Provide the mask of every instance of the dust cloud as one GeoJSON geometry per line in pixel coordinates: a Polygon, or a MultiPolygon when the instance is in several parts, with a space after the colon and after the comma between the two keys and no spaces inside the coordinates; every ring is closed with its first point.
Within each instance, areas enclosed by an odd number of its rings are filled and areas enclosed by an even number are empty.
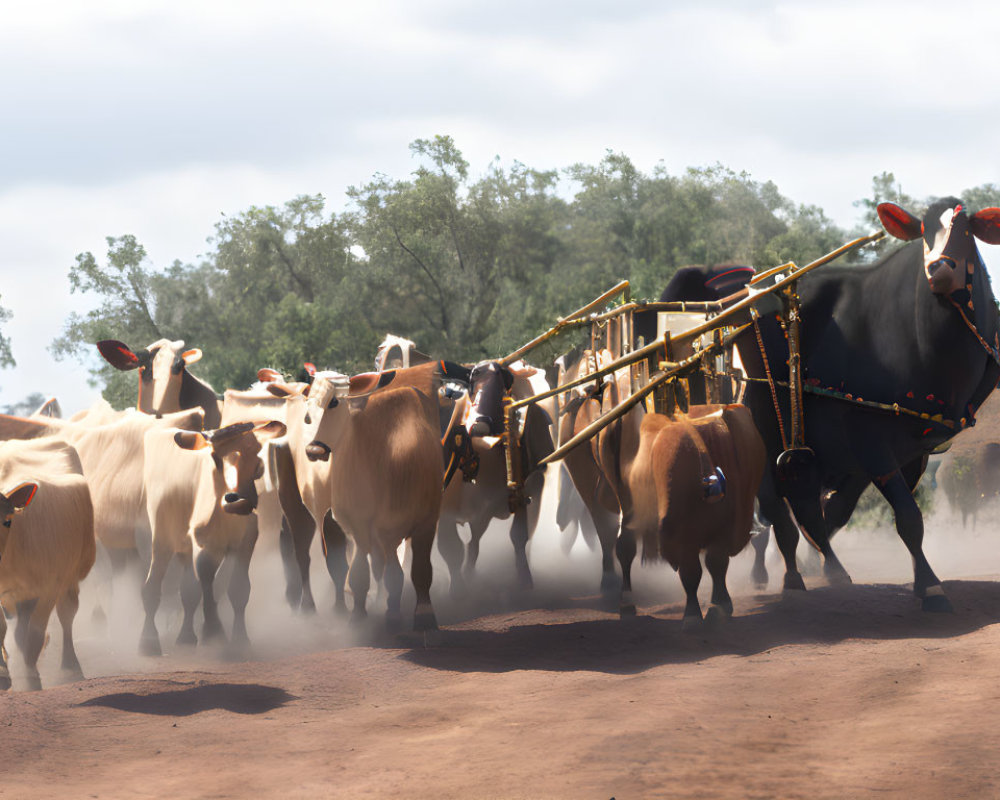
{"type": "MultiPolygon", "coordinates": [[[[180,567],[173,563],[164,583],[162,604],[156,618],[164,654],[157,658],[138,655],[138,644],[144,617],[139,566],[109,585],[110,567],[102,556],[82,587],[80,611],[74,628],[77,650],[86,677],[178,671],[214,671],[235,660],[269,661],[353,646],[408,647],[415,643],[413,635],[387,635],[384,630],[385,601],[374,582],[368,600],[369,619],[359,626],[334,612],[334,593],[317,537],[312,544],[311,580],[317,611],[312,616],[290,609],[285,599],[285,579],[278,548],[276,525],[263,523],[251,567],[252,590],[246,617],[251,646],[244,651],[227,642],[185,647],[174,644],[182,616],[178,593],[180,567]]],[[[471,619],[493,615],[513,616],[521,609],[588,608],[617,617],[617,597],[601,598],[601,553],[578,533],[570,543],[555,522],[557,491],[552,479],[543,494],[540,518],[528,550],[535,587],[528,592],[518,589],[508,521],[495,521],[483,538],[478,566],[464,597],[451,597],[447,566],[434,548],[432,599],[440,626],[459,626],[471,619]]],[[[963,528],[960,514],[951,512],[941,497],[925,520],[924,552],[941,580],[979,579],[1000,573],[1000,548],[995,547],[1000,525],[1000,504],[984,509],[974,524],[963,528]]],[[[911,583],[912,561],[890,523],[873,526],[852,525],[837,533],[833,547],[856,584],[911,583]]],[[[680,617],[684,597],[678,576],[665,563],[642,563],[638,557],[633,567],[634,597],[641,612],[680,617]]],[[[770,579],[766,590],[758,589],[749,578],[755,552],[749,546],[730,562],[728,585],[734,599],[772,595],[781,591],[783,564],[772,540],[765,557],[770,579]]],[[[50,641],[38,662],[44,687],[65,681],[60,671],[61,630],[53,613],[49,631],[50,641]]],[[[808,587],[824,584],[820,563],[803,539],[797,550],[808,587]]],[[[7,638],[11,674],[15,689],[24,688],[24,664],[13,638],[13,623],[7,638]]],[[[216,595],[226,632],[231,630],[232,612],[225,592],[229,568],[224,564],[216,583],[216,595]]],[[[403,599],[404,627],[410,623],[415,597],[407,576],[403,599]]],[[[712,583],[706,572],[699,592],[705,608],[712,583]]],[[[469,531],[459,528],[465,542],[469,531]]],[[[195,627],[200,631],[200,610],[195,627]]]]}

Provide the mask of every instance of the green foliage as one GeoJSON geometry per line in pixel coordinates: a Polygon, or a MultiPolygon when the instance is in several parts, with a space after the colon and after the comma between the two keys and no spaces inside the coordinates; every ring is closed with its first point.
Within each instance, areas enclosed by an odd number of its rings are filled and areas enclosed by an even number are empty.
{"type": "MultiPolygon", "coordinates": [[[[84,315],[72,315],[52,347],[55,356],[85,359],[108,400],[119,407],[134,403],[135,375],[114,371],[94,354],[93,342],[112,337],[141,348],[159,338],[180,339],[205,353],[195,372],[218,389],[247,386],[262,365],[295,374],[304,360],[350,373],[370,368],[376,346],[388,331],[409,338],[431,355],[465,362],[507,354],[622,279],[629,279],[635,299],[656,299],[677,268],[691,264],[744,263],[766,268],[790,259],[803,264],[841,244],[847,236],[816,207],[797,205],[781,195],[776,186],[717,165],[672,175],[661,165],[646,175],[626,155],[609,151],[597,165],[575,164],[561,173],[494,161],[477,177],[449,136],[413,141],[414,171],[404,180],[376,174],[366,184],[348,189],[349,209],[339,214],[327,212],[323,196],[299,196],[281,206],[254,207],[217,223],[210,252],[200,264],[175,264],[155,271],[135,237],[109,238],[105,262],[83,252],[70,272],[71,289],[97,297],[98,307],[84,315]]],[[[887,193],[895,180],[889,172],[874,181],[876,199],[887,193]]]]}
{"type": "MultiPolygon", "coordinates": [[[[10,340],[3,335],[0,330],[0,368],[17,366],[13,357],[10,340]]],[[[9,321],[12,317],[11,312],[0,305],[0,324],[9,321]]]]}

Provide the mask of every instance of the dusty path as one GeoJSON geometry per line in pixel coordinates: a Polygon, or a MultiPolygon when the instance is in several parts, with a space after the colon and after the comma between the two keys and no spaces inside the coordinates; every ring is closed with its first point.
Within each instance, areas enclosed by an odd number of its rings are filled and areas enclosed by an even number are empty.
{"type": "Polygon", "coordinates": [[[991,797],[1000,793],[1000,754],[996,722],[1000,706],[1000,582],[960,581],[945,584],[958,610],[954,616],[925,616],[902,585],[822,587],[788,600],[774,594],[738,598],[736,619],[722,631],[695,635],[681,633],[679,604],[645,608],[641,617],[625,623],[585,602],[478,618],[450,627],[438,647],[356,646],[289,658],[93,679],[35,693],[13,692],[0,698],[0,728],[5,729],[0,797],[400,797],[467,798],[832,797],[991,797]]]}

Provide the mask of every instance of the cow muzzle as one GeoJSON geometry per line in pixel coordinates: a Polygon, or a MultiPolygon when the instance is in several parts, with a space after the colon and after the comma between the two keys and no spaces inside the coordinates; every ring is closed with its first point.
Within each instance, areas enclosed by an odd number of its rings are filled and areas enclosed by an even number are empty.
{"type": "Polygon", "coordinates": [[[244,516],[252,513],[256,507],[256,502],[248,498],[242,496],[234,492],[230,492],[223,497],[222,506],[223,511],[227,513],[244,516]]]}
{"type": "Polygon", "coordinates": [[[964,276],[959,270],[955,260],[947,256],[943,256],[926,266],[926,273],[931,290],[934,294],[945,296],[964,288],[963,280],[964,276]]]}
{"type": "Polygon", "coordinates": [[[305,447],[307,457],[311,461],[328,461],[331,453],[331,448],[324,443],[318,441],[314,441],[305,447]]]}

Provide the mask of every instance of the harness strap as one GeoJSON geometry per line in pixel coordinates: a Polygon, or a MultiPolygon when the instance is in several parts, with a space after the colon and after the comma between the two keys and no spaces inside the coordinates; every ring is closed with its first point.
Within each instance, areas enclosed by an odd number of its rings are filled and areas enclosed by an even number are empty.
{"type": "MultiPolygon", "coordinates": [[[[766,379],[748,378],[746,379],[761,382],[766,381],[769,385],[782,443],[783,450],[788,450],[788,444],[776,390],[777,383],[774,379],[769,366],[769,362],[763,342],[758,323],[759,316],[755,308],[751,305],[750,309],[753,325],[766,374],[766,379]]],[[[788,387],[787,382],[781,385],[788,387]]]]}
{"type": "MultiPolygon", "coordinates": [[[[810,384],[806,384],[802,386],[805,392],[840,400],[854,404],[894,413],[898,415],[906,415],[925,420],[952,429],[962,430],[970,424],[964,417],[956,421],[944,418],[941,414],[932,415],[925,412],[920,412],[904,407],[897,403],[889,404],[866,400],[840,391],[810,384]]],[[[747,376],[746,381],[761,383],[771,382],[769,378],[758,378],[747,376]]],[[[773,385],[788,387],[789,383],[782,381],[774,381],[773,385]]]]}

